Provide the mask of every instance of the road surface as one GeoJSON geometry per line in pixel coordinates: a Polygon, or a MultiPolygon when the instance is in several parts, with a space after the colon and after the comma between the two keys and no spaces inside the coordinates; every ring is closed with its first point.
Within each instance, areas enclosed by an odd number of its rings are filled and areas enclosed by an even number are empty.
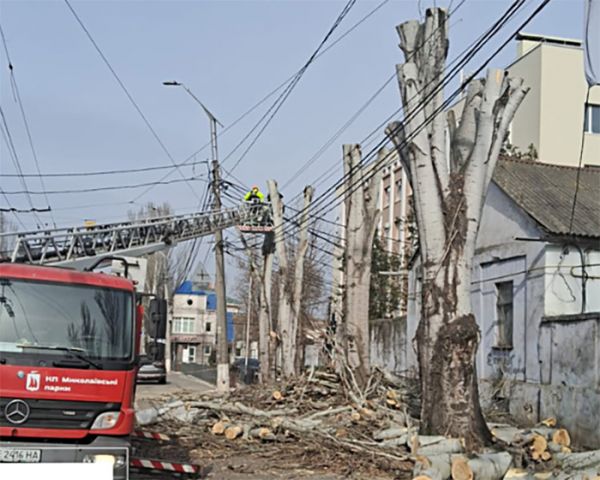
{"type": "Polygon", "coordinates": [[[148,383],[138,384],[136,394],[136,407],[140,409],[140,401],[142,404],[144,400],[148,400],[181,391],[190,392],[205,393],[213,390],[215,386],[192,376],[183,374],[179,372],[169,372],[167,379],[167,384],[162,385],[158,384],[148,383]]]}

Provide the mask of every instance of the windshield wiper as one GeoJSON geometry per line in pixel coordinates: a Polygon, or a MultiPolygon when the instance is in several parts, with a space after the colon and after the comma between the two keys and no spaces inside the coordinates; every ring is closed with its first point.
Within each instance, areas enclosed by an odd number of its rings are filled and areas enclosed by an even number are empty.
{"type": "Polygon", "coordinates": [[[85,350],[77,347],[54,346],[52,345],[44,345],[22,344],[18,344],[17,347],[24,348],[46,350],[63,351],[69,353],[78,359],[83,361],[87,364],[94,367],[99,370],[103,369],[103,367],[91,360],[84,354],[85,350]]]}

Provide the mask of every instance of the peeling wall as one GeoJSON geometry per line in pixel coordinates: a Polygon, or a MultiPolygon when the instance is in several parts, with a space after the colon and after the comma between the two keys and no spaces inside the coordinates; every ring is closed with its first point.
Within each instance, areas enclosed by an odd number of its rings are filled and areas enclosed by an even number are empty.
{"type": "Polygon", "coordinates": [[[405,370],[405,365],[407,365],[406,348],[410,348],[410,342],[407,338],[407,316],[390,319],[385,319],[371,320],[370,325],[370,354],[371,364],[395,373],[400,373],[405,370]]]}

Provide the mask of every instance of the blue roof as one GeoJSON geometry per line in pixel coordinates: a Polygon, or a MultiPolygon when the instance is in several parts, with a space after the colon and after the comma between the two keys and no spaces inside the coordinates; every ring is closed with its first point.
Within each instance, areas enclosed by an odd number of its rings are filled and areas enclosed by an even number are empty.
{"type": "Polygon", "coordinates": [[[176,289],[175,294],[180,294],[197,295],[204,296],[213,292],[206,290],[194,290],[192,281],[186,280],[176,289]]]}
{"type": "Polygon", "coordinates": [[[207,310],[216,310],[217,306],[217,297],[215,292],[210,290],[194,290],[192,281],[185,281],[176,289],[175,294],[183,294],[201,296],[207,296],[207,310]]]}

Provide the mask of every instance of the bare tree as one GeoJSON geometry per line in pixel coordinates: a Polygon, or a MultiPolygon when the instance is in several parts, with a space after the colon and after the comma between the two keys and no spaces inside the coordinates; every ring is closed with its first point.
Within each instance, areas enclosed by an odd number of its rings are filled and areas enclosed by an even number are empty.
{"type": "MultiPolygon", "coordinates": [[[[170,294],[182,283],[190,269],[190,261],[189,257],[193,246],[193,242],[187,242],[183,245],[172,248],[165,252],[159,252],[149,255],[148,258],[145,291],[163,295],[165,284],[170,294]]],[[[172,215],[173,211],[172,207],[167,203],[159,205],[150,202],[136,211],[129,211],[128,216],[131,221],[150,219],[172,215]]]]}
{"type": "Polygon", "coordinates": [[[268,232],[263,245],[262,265],[258,258],[258,253],[252,249],[241,231],[239,231],[241,241],[247,256],[247,261],[239,259],[238,267],[243,274],[238,278],[237,289],[238,297],[243,299],[246,312],[251,308],[251,319],[256,318],[258,325],[258,343],[261,378],[263,382],[271,377],[271,366],[274,349],[271,333],[273,329],[271,310],[271,296],[272,252],[273,234],[268,232]],[[252,278],[253,294],[249,295],[249,287],[252,278]]]}
{"type": "Polygon", "coordinates": [[[288,272],[293,272],[293,282],[279,282],[279,303],[277,312],[278,330],[281,348],[281,363],[283,376],[290,376],[295,373],[297,362],[297,340],[302,292],[304,268],[304,259],[308,246],[308,213],[313,194],[313,187],[307,186],[304,190],[304,207],[301,214],[299,230],[299,240],[296,252],[296,260],[293,271],[290,269],[283,225],[283,204],[275,180],[268,180],[268,186],[272,204],[273,223],[275,231],[275,247],[277,254],[280,278],[288,279],[288,272]]]}
{"type": "MultiPolygon", "coordinates": [[[[344,204],[345,210],[345,250],[344,265],[345,279],[343,303],[343,320],[338,337],[345,353],[348,366],[353,370],[359,384],[365,384],[370,373],[369,342],[369,301],[371,270],[371,259],[373,240],[379,215],[377,204],[381,171],[377,171],[374,175],[369,175],[369,168],[361,164],[361,153],[359,145],[344,145],[344,170],[346,181],[344,204]]],[[[387,150],[379,151],[380,157],[387,155],[387,150]]]]}
{"type": "Polygon", "coordinates": [[[422,401],[421,408],[421,430],[427,434],[442,434],[464,438],[470,448],[477,449],[490,440],[490,435],[480,410],[475,358],[480,339],[480,331],[472,311],[470,293],[472,260],[485,197],[509,123],[528,90],[522,86],[522,80],[509,78],[505,71],[489,70],[486,79],[473,80],[469,83],[460,122],[456,122],[453,115],[440,112],[443,101],[442,89],[435,90],[443,80],[447,50],[447,13],[441,9],[428,9],[423,24],[412,20],[396,27],[407,63],[397,65],[397,74],[406,121],[391,123],[386,130],[396,147],[411,184],[418,228],[422,273],[421,316],[416,336],[422,401]],[[451,150],[447,151],[446,126],[451,150]]]}

